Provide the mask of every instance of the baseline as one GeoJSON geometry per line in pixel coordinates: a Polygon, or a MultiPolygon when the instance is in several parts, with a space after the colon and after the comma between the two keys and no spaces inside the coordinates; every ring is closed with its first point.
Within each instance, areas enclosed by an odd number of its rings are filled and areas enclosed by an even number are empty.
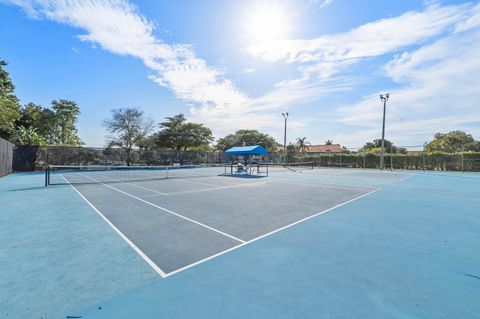
{"type": "Polygon", "coordinates": [[[270,236],[276,233],[289,228],[295,225],[299,224],[308,220],[329,212],[362,198],[372,194],[379,191],[384,188],[379,188],[359,196],[337,205],[304,218],[264,234],[250,240],[246,241],[239,245],[228,249],[188,265],[171,272],[167,273],[165,277],[169,277],[178,273],[208,261],[212,259],[228,253],[233,251],[241,247],[248,245],[266,237],[270,236]]]}

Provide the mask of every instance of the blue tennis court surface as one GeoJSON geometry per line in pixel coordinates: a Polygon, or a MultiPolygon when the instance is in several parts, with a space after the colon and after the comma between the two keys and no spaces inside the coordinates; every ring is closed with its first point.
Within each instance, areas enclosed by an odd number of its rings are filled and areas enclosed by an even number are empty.
{"type": "Polygon", "coordinates": [[[480,318],[480,191],[480,176],[475,174],[406,172],[347,169],[315,169],[299,171],[278,170],[263,178],[242,178],[215,176],[127,182],[42,186],[44,176],[40,174],[14,174],[0,179],[0,241],[0,318],[203,318],[480,318]]]}

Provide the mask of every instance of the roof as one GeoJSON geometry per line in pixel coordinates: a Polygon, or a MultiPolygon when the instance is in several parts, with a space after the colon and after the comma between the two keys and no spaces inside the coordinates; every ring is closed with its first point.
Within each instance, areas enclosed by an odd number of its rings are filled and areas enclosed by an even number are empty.
{"type": "Polygon", "coordinates": [[[226,156],[227,155],[255,155],[268,154],[268,151],[264,149],[261,145],[255,145],[251,146],[243,146],[233,147],[225,151],[226,156]]]}

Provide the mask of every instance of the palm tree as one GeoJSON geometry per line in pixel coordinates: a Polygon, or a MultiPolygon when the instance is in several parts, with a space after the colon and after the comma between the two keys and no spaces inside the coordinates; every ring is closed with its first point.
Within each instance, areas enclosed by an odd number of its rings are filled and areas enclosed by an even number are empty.
{"type": "Polygon", "coordinates": [[[303,156],[305,156],[305,151],[308,150],[308,145],[311,145],[311,143],[307,141],[306,142],[306,137],[302,137],[304,138],[297,138],[297,142],[296,145],[299,150],[301,150],[303,156]]]}
{"type": "Polygon", "coordinates": [[[325,145],[332,145],[333,143],[333,141],[331,140],[327,140],[326,142],[325,140],[325,145]]]}

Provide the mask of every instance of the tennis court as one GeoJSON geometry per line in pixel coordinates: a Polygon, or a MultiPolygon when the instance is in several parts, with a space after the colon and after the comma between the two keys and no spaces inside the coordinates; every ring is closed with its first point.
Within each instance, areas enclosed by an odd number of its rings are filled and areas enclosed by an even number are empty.
{"type": "Polygon", "coordinates": [[[131,169],[93,169],[52,168],[48,178],[51,185],[44,188],[45,174],[13,174],[1,180],[0,195],[7,211],[2,218],[2,241],[12,243],[1,250],[4,286],[10,288],[0,296],[3,314],[15,318],[37,315],[46,318],[110,318],[157,317],[220,318],[224,317],[383,318],[473,318],[479,314],[480,276],[478,272],[480,234],[478,189],[480,178],[477,174],[435,173],[349,169],[320,169],[272,167],[268,176],[240,177],[224,175],[225,167],[191,167],[183,173],[179,168],[167,172],[143,168],[131,169]],[[49,291],[56,291],[55,297],[44,298],[49,291]]]}
{"type": "MultiPolygon", "coordinates": [[[[167,276],[257,240],[272,233],[332,208],[359,198],[376,190],[371,187],[322,185],[280,178],[282,174],[301,173],[314,170],[301,167],[290,169],[282,167],[270,168],[277,171],[278,178],[270,179],[249,175],[238,177],[222,175],[227,170],[223,166],[162,168],[156,169],[145,167],[100,167],[86,168],[66,167],[52,168],[55,172],[49,175],[50,184],[71,184],[81,197],[143,258],[163,277],[167,276]]],[[[394,176],[402,178],[405,174],[398,174],[394,176]]]]}

